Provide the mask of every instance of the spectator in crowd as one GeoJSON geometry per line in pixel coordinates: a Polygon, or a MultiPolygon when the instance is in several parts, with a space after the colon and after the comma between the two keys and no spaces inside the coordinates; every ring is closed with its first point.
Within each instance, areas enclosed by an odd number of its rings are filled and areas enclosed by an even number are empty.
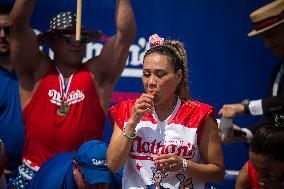
{"type": "MultiPolygon", "coordinates": [[[[92,140],[82,144],[77,152],[65,152],[57,155],[53,157],[44,163],[29,184],[27,189],[81,189],[87,189],[91,188],[96,189],[107,189],[111,184],[116,185],[115,180],[115,175],[108,169],[107,164],[106,155],[107,149],[107,145],[100,141],[96,140],[92,140]]],[[[115,189],[116,188],[120,188],[118,185],[115,189]]]]}
{"type": "Polygon", "coordinates": [[[136,26],[130,0],[117,0],[115,17],[116,27],[116,34],[107,40],[99,56],[89,59],[84,65],[82,62],[87,43],[96,41],[103,38],[103,34],[98,31],[82,29],[81,39],[75,40],[76,15],[71,12],[63,12],[55,15],[51,21],[50,30],[36,36],[29,24],[30,19],[32,15],[35,0],[16,0],[10,15],[11,21],[11,41],[12,49],[11,54],[20,85],[20,92],[21,102],[25,127],[25,141],[23,151],[23,164],[20,168],[20,173],[18,177],[10,182],[18,188],[24,187],[29,181],[33,175],[46,160],[59,153],[77,150],[80,145],[86,141],[94,139],[102,140],[105,122],[105,114],[111,100],[113,87],[123,71],[128,55],[129,48],[136,34],[136,26]],[[39,51],[39,44],[46,44],[54,51],[54,59],[51,59],[39,51]]]}
{"type": "Polygon", "coordinates": [[[221,134],[221,140],[225,143],[229,143],[239,141],[243,141],[250,142],[253,135],[255,129],[264,122],[274,119],[273,115],[280,114],[284,114],[284,79],[283,75],[284,69],[284,19],[283,15],[284,9],[284,0],[275,0],[267,5],[255,11],[250,15],[252,22],[254,26],[254,30],[249,33],[248,36],[252,36],[259,35],[263,37],[265,43],[272,51],[274,55],[282,59],[280,63],[276,65],[272,73],[270,85],[269,97],[263,99],[255,100],[245,100],[241,103],[233,104],[225,104],[218,113],[225,118],[232,118],[241,114],[248,114],[256,116],[259,115],[263,115],[265,116],[262,121],[258,124],[250,128],[241,128],[234,124],[232,131],[229,135],[221,134]]]}
{"type": "Polygon", "coordinates": [[[22,150],[24,141],[23,137],[24,133],[23,121],[21,111],[18,82],[11,60],[10,53],[10,27],[9,14],[12,8],[12,5],[3,3],[0,3],[0,79],[1,83],[0,88],[0,138],[3,142],[6,148],[8,161],[5,167],[5,173],[6,177],[10,177],[14,175],[18,167],[21,163],[22,155],[22,150]]]}
{"type": "Polygon", "coordinates": [[[127,100],[111,107],[109,111],[114,124],[114,128],[107,154],[108,166],[114,172],[118,171],[121,166],[125,164],[121,188],[204,188],[205,181],[222,181],[224,177],[224,167],[222,151],[216,122],[214,116],[214,110],[212,106],[196,101],[190,100],[189,96],[188,83],[187,61],[186,52],[181,42],[174,40],[165,40],[157,35],[150,36],[151,47],[144,56],[142,81],[145,91],[139,98],[132,100],[127,100]]]}
{"type": "Polygon", "coordinates": [[[247,161],[239,173],[236,184],[236,189],[279,189],[284,188],[284,154],[283,150],[284,140],[284,114],[276,117],[275,123],[266,124],[256,130],[255,135],[252,140],[249,147],[249,161],[247,161]]]}

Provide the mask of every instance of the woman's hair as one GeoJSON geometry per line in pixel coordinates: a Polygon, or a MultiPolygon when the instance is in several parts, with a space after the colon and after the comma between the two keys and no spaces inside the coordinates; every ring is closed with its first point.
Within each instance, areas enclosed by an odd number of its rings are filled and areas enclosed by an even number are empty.
{"type": "Polygon", "coordinates": [[[186,51],[183,44],[181,42],[174,40],[167,40],[163,42],[163,43],[156,46],[152,47],[148,50],[147,51],[144,56],[144,60],[148,55],[155,53],[166,56],[172,65],[174,69],[175,73],[176,72],[180,70],[182,71],[182,78],[180,84],[177,86],[176,93],[183,102],[184,102],[190,99],[189,90],[188,74],[187,61],[186,51]]]}
{"type": "Polygon", "coordinates": [[[275,126],[275,123],[269,122],[271,123],[267,123],[256,130],[255,134],[250,144],[250,151],[260,155],[267,156],[268,156],[275,160],[280,161],[284,161],[284,149],[283,151],[284,143],[284,127],[279,126],[275,126]]]}

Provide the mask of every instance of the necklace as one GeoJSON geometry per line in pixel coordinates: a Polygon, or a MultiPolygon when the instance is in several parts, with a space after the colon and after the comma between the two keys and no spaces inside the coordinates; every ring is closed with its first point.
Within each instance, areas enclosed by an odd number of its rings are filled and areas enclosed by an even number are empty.
{"type": "Polygon", "coordinates": [[[60,92],[61,96],[61,100],[60,105],[56,112],[58,116],[66,116],[70,111],[70,106],[67,101],[69,88],[73,77],[74,71],[73,72],[69,78],[68,79],[66,83],[64,80],[64,78],[62,73],[59,69],[55,63],[55,66],[59,74],[60,92]]]}
{"type": "Polygon", "coordinates": [[[169,118],[173,116],[172,115],[175,111],[177,106],[178,107],[179,107],[181,102],[179,98],[177,96],[177,99],[173,107],[170,112],[171,113],[167,113],[167,115],[163,116],[162,119],[159,118],[158,113],[157,114],[155,107],[154,110],[154,114],[158,120],[163,121],[167,121],[165,120],[171,119],[169,118]]]}

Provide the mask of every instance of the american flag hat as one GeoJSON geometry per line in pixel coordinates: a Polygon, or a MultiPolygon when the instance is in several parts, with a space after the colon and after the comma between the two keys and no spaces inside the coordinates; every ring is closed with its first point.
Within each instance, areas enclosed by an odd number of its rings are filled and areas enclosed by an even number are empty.
{"type": "MultiPolygon", "coordinates": [[[[39,45],[43,45],[47,43],[50,40],[56,39],[60,37],[61,34],[68,33],[75,33],[76,29],[76,15],[74,12],[68,11],[70,12],[61,12],[55,15],[50,22],[50,28],[48,31],[38,34],[37,37],[39,44],[39,45]]],[[[86,30],[82,29],[81,33],[85,38],[86,36],[86,41],[87,43],[92,42],[99,41],[97,40],[106,41],[108,37],[104,35],[101,31],[95,30],[86,30]]]]}

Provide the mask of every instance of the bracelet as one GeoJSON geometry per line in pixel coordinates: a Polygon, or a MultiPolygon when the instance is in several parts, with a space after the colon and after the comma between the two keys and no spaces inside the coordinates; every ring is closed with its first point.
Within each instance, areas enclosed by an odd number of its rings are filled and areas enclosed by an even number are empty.
{"type": "Polygon", "coordinates": [[[126,138],[130,140],[135,138],[136,136],[136,131],[134,132],[132,136],[127,135],[125,131],[125,125],[123,128],[123,134],[126,138]]]}
{"type": "Polygon", "coordinates": [[[187,169],[188,165],[188,163],[186,159],[182,158],[182,169],[181,167],[180,172],[185,171],[187,169]]]}

